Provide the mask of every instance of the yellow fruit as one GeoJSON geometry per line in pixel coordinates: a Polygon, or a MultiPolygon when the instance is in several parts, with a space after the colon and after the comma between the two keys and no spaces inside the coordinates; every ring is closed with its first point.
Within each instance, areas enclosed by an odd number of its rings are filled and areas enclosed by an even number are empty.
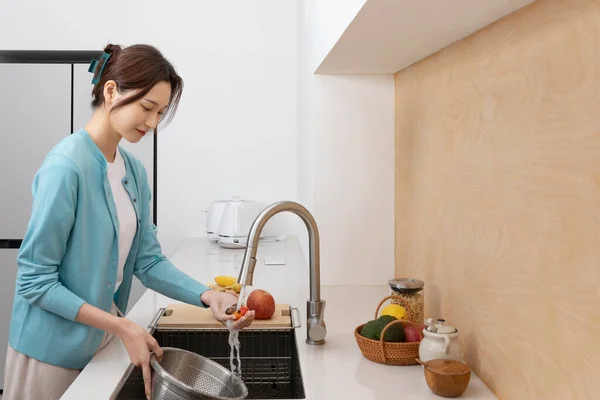
{"type": "Polygon", "coordinates": [[[241,284],[237,283],[236,283],[231,286],[231,289],[238,293],[240,293],[241,289],[241,284]]]}
{"type": "Polygon", "coordinates": [[[399,305],[394,304],[390,304],[385,307],[381,310],[380,316],[383,315],[388,315],[393,316],[397,319],[406,319],[407,314],[406,313],[406,309],[403,307],[399,305]]]}
{"type": "Polygon", "coordinates": [[[229,276],[218,276],[216,277],[215,278],[215,282],[220,286],[224,287],[228,287],[233,285],[237,282],[237,278],[236,278],[229,276]]]}

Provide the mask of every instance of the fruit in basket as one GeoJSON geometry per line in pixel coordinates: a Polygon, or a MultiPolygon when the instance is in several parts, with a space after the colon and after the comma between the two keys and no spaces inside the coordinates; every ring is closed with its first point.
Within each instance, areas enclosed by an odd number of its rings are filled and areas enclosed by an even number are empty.
{"type": "Polygon", "coordinates": [[[255,319],[270,319],[275,312],[275,301],[272,295],[268,292],[264,290],[260,289],[254,289],[250,294],[247,299],[246,304],[249,309],[255,311],[255,319]]]}
{"type": "Polygon", "coordinates": [[[215,282],[220,286],[225,287],[229,287],[237,283],[237,278],[229,276],[218,276],[214,278],[215,282]]]}
{"type": "MultiPolygon", "coordinates": [[[[402,324],[394,324],[387,329],[385,333],[384,342],[404,342],[405,336],[404,330],[402,324]]],[[[398,319],[390,315],[381,316],[377,319],[378,329],[378,341],[380,338],[384,328],[391,322],[398,319]]]]}
{"type": "Polygon", "coordinates": [[[388,315],[383,315],[376,319],[380,333],[387,324],[397,319],[396,317],[388,315]]]}
{"type": "Polygon", "coordinates": [[[371,320],[366,323],[362,328],[360,332],[361,335],[369,339],[377,340],[379,339],[376,339],[377,324],[377,320],[371,320]]]}
{"type": "MultiPolygon", "coordinates": [[[[382,332],[386,325],[397,319],[392,316],[386,315],[384,316],[380,316],[378,319],[367,322],[362,328],[360,334],[367,338],[375,340],[380,340],[382,332]]],[[[403,342],[405,337],[403,326],[400,324],[396,324],[391,326],[386,330],[384,340],[386,342],[403,342]]]]}
{"type": "Polygon", "coordinates": [[[408,324],[404,326],[404,330],[406,341],[407,342],[419,342],[421,341],[421,337],[419,332],[421,332],[423,328],[422,328],[418,325],[408,325],[408,324]]]}
{"type": "Polygon", "coordinates": [[[407,319],[407,313],[405,308],[399,305],[395,304],[390,304],[383,308],[380,314],[381,316],[386,315],[394,316],[397,319],[407,319]]]}

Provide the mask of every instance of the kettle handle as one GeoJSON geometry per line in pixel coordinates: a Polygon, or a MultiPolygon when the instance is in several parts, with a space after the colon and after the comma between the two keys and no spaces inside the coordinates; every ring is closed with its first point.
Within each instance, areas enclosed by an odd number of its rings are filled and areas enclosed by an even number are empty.
{"type": "Polygon", "coordinates": [[[448,353],[450,342],[450,338],[448,334],[444,335],[445,342],[444,351],[445,354],[449,354],[448,353]]]}

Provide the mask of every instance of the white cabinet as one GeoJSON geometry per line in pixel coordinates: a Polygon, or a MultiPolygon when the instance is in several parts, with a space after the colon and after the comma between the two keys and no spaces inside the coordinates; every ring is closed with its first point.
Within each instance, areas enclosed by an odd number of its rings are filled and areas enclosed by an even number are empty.
{"type": "Polygon", "coordinates": [[[464,38],[498,20],[533,2],[533,0],[514,0],[492,1],[469,0],[451,1],[427,0],[342,0],[319,0],[307,3],[307,16],[301,30],[309,48],[309,54],[314,54],[315,58],[311,63],[310,73],[325,74],[393,74],[464,38]]]}

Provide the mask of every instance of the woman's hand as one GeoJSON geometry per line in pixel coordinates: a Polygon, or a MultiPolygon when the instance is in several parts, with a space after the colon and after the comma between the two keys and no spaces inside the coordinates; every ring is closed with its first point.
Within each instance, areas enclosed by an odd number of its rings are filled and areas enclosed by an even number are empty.
{"type": "Polygon", "coordinates": [[[125,318],[120,318],[95,307],[85,302],[80,308],[76,317],[76,321],[111,333],[120,338],[127,351],[131,361],[135,365],[142,368],[146,395],[149,400],[151,397],[151,383],[150,354],[151,350],[159,360],[163,357],[163,352],[154,338],[144,329],[132,321],[125,318]]]}
{"type": "MultiPolygon", "coordinates": [[[[234,321],[236,316],[226,314],[226,310],[231,307],[237,307],[238,297],[230,293],[220,292],[213,290],[206,290],[201,296],[201,301],[209,306],[215,318],[223,323],[229,320],[234,321]]],[[[233,329],[240,330],[250,325],[254,319],[255,315],[254,311],[250,310],[243,316],[233,324],[233,329]]]]}
{"type": "Polygon", "coordinates": [[[163,356],[163,352],[156,340],[143,328],[130,320],[122,319],[122,330],[117,335],[121,340],[127,351],[131,362],[138,367],[142,368],[146,398],[151,400],[151,380],[150,351],[154,352],[159,362],[163,356]]]}

